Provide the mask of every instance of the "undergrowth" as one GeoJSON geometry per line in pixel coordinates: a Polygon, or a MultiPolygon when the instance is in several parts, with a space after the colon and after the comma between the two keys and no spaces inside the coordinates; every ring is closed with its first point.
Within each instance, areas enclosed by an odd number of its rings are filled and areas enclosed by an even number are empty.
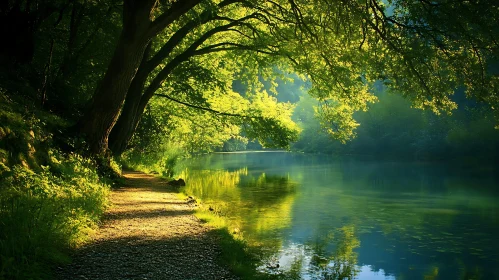
{"type": "Polygon", "coordinates": [[[51,268],[55,265],[69,261],[67,254],[69,249],[77,247],[85,241],[96,226],[107,204],[109,185],[102,181],[97,173],[94,161],[73,153],[63,153],[54,147],[52,131],[63,125],[64,121],[52,115],[41,112],[27,111],[0,93],[0,279],[52,279],[51,268]]]}
{"type": "Polygon", "coordinates": [[[121,158],[122,163],[126,168],[140,171],[148,173],[156,173],[167,178],[172,178],[174,175],[174,170],[180,159],[185,156],[185,152],[181,149],[168,143],[165,143],[158,146],[153,150],[135,148],[125,152],[121,158]]]}

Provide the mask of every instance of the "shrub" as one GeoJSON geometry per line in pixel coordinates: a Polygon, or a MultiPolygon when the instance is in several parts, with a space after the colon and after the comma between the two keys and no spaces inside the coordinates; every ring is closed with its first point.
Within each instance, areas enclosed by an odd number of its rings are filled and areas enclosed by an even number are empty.
{"type": "Polygon", "coordinates": [[[82,244],[95,227],[106,206],[109,187],[101,182],[91,161],[74,154],[65,156],[55,151],[50,151],[50,166],[42,166],[42,172],[34,172],[27,167],[20,165],[0,170],[0,278],[14,279],[37,278],[50,278],[48,268],[50,264],[63,262],[67,261],[66,250],[82,244]]]}
{"type": "Polygon", "coordinates": [[[122,158],[123,162],[127,167],[145,172],[149,172],[154,171],[163,176],[169,178],[173,177],[175,168],[181,158],[185,156],[185,152],[180,148],[173,144],[169,143],[165,143],[150,150],[143,150],[133,149],[125,152],[122,158]]]}

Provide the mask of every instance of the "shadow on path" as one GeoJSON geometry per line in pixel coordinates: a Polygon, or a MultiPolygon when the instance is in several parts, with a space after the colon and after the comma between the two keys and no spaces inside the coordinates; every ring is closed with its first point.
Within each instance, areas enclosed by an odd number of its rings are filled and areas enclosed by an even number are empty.
{"type": "Polygon", "coordinates": [[[93,238],[91,242],[74,252],[72,264],[59,268],[56,272],[59,279],[236,279],[228,270],[218,265],[216,261],[217,257],[220,253],[215,234],[210,234],[210,229],[206,227],[193,215],[192,205],[179,199],[174,188],[167,186],[165,181],[153,177],[139,172],[128,172],[124,174],[126,181],[125,186],[111,193],[111,201],[112,205],[103,218],[103,223],[93,238]]]}

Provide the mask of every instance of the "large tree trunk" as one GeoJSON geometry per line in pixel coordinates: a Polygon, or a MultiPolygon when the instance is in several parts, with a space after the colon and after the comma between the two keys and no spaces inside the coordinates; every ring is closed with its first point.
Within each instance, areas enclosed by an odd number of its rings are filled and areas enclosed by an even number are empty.
{"type": "Polygon", "coordinates": [[[190,47],[171,61],[158,73],[145,90],[144,89],[147,76],[155,66],[150,69],[151,65],[145,65],[149,63],[144,60],[141,66],[140,75],[133,82],[128,93],[126,103],[115,129],[113,129],[113,136],[111,140],[111,148],[113,155],[118,156],[124,152],[138,125],[148,103],[156,91],[160,88],[161,84],[170,74],[176,67],[193,55],[194,50],[209,37],[205,35],[190,46],[190,47]]]}
{"type": "Polygon", "coordinates": [[[200,0],[185,0],[174,2],[167,11],[162,14],[153,21],[154,10],[159,2],[155,0],[130,0],[124,1],[123,18],[123,29],[112,59],[104,77],[94,94],[91,105],[78,124],[79,131],[86,136],[91,154],[104,154],[108,149],[108,137],[118,118],[129,88],[142,60],[146,47],[152,38],[200,2],[200,0]]]}
{"type": "Polygon", "coordinates": [[[84,134],[88,142],[90,148],[90,152],[94,154],[100,154],[106,151],[108,147],[108,136],[118,117],[132,80],[139,66],[148,42],[148,38],[140,38],[140,34],[144,34],[144,30],[140,28],[130,31],[124,28],[121,35],[116,49],[107,71],[101,83],[94,94],[90,108],[79,123],[80,132],[84,134]]]}
{"type": "MultiPolygon", "coordinates": [[[[130,99],[130,106],[124,105],[123,112],[118,121],[114,127],[110,136],[110,148],[114,156],[120,156],[126,149],[129,143],[139,124],[146,107],[150,98],[144,98],[138,91],[134,91],[132,97],[133,98],[127,98],[127,103],[130,99]]],[[[129,95],[133,92],[129,91],[129,95]]],[[[142,90],[144,86],[142,83],[142,90]]]]}
{"type": "Polygon", "coordinates": [[[145,73],[140,70],[134,78],[127,94],[126,100],[120,116],[118,120],[113,128],[109,137],[109,147],[114,155],[117,156],[121,155],[126,149],[139,122],[140,117],[137,113],[147,77],[149,73],[145,73]]]}
{"type": "Polygon", "coordinates": [[[136,75],[133,79],[127,94],[124,106],[118,119],[109,136],[109,147],[114,156],[119,156],[124,152],[128,145],[138,124],[138,121],[135,121],[136,113],[145,85],[148,76],[150,72],[148,67],[146,67],[151,50],[152,45],[149,43],[145,51],[136,75]]]}
{"type": "MultiPolygon", "coordinates": [[[[199,17],[188,22],[172,35],[165,45],[148,61],[145,57],[142,62],[138,71],[137,75],[134,79],[129,90],[121,115],[111,133],[109,141],[109,147],[115,156],[121,155],[126,149],[139,123],[143,113],[149,101],[161,84],[178,65],[189,58],[197,48],[212,35],[232,25],[213,29],[202,36],[196,41],[186,50],[171,61],[156,75],[144,92],[147,77],[153,70],[169,56],[174,48],[196,27],[214,19],[216,14],[213,10],[208,9],[202,13],[199,17]]],[[[232,0],[227,0],[220,3],[219,7],[221,8],[236,2],[232,0]]],[[[189,4],[187,0],[185,5],[195,5],[196,1],[191,0],[189,4]]]]}
{"type": "Polygon", "coordinates": [[[144,91],[146,79],[149,72],[147,71],[139,71],[140,73],[134,79],[127,95],[127,98],[120,117],[112,131],[110,142],[110,147],[113,155],[118,156],[122,154],[126,149],[138,125],[148,103],[150,99],[154,96],[154,92],[160,87],[160,81],[163,81],[170,74],[172,70],[182,62],[183,57],[181,58],[177,57],[162,70],[159,75],[159,79],[157,75],[155,78],[145,91],[144,91]]]}
{"type": "Polygon", "coordinates": [[[91,154],[102,154],[106,152],[108,148],[108,137],[112,128],[116,122],[125,99],[127,92],[141,62],[146,48],[151,38],[147,35],[151,25],[149,16],[154,6],[154,1],[125,1],[123,12],[123,28],[111,61],[104,77],[93,96],[91,105],[78,124],[81,133],[85,135],[89,145],[91,154]]]}

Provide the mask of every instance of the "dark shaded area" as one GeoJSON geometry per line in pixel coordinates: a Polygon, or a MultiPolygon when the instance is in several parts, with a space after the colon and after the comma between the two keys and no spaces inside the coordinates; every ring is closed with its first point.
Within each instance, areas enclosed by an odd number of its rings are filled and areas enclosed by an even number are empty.
{"type": "MultiPolygon", "coordinates": [[[[122,212],[115,214],[108,214],[104,216],[103,220],[109,220],[113,221],[123,219],[139,219],[154,218],[164,216],[170,216],[168,217],[174,216],[191,215],[195,212],[193,210],[185,211],[177,210],[173,211],[165,210],[155,210],[153,211],[136,211],[122,212]]],[[[126,204],[130,206],[134,204],[132,204],[126,204]]]]}
{"type": "Polygon", "coordinates": [[[77,251],[73,257],[73,264],[69,270],[61,268],[57,273],[60,279],[84,278],[89,279],[233,279],[226,275],[211,275],[206,272],[217,270],[218,266],[213,266],[216,262],[214,259],[218,253],[207,249],[214,242],[213,237],[187,237],[165,240],[145,240],[138,237],[109,240],[89,245],[77,251]]]}
{"type": "Polygon", "coordinates": [[[84,109],[96,85],[106,68],[113,50],[116,38],[119,34],[120,11],[116,1],[97,2],[59,1],[51,1],[45,0],[37,1],[5,0],[0,5],[0,34],[2,41],[0,48],[0,79],[1,89],[14,98],[21,98],[27,106],[34,104],[71,121],[75,121],[84,109]]]}

